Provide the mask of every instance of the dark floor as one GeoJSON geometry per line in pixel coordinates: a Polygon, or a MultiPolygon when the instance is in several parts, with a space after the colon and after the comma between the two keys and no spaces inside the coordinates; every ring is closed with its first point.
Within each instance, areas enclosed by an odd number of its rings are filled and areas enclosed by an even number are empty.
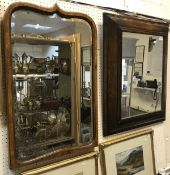
{"type": "Polygon", "coordinates": [[[122,118],[125,118],[130,116],[134,116],[146,113],[147,112],[143,111],[137,109],[126,107],[127,108],[123,107],[121,109],[121,114],[122,118]]]}

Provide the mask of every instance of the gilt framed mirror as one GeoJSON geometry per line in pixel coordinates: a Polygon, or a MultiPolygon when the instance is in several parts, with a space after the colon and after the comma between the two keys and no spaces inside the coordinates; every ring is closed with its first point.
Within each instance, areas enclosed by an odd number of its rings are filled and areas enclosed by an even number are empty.
{"type": "Polygon", "coordinates": [[[103,84],[104,82],[104,98],[103,103],[104,107],[103,124],[103,132],[104,136],[147,125],[165,120],[165,108],[166,86],[167,48],[168,24],[164,20],[151,18],[138,15],[135,16],[126,14],[121,14],[117,15],[105,13],[103,15],[103,49],[104,71],[103,84]]]}
{"type": "Polygon", "coordinates": [[[96,44],[96,28],[95,24],[91,18],[85,14],[62,11],[56,4],[53,8],[46,8],[27,3],[13,3],[7,10],[4,17],[4,37],[5,55],[4,53],[6,87],[9,142],[10,168],[12,169],[34,163],[38,161],[46,160],[69,154],[77,153],[82,154],[83,150],[90,151],[97,143],[97,101],[96,44]],[[86,54],[86,60],[88,60],[88,83],[84,76],[84,64],[82,60],[81,50],[86,46],[90,50],[90,54],[86,54]],[[85,85],[90,83],[90,87],[85,85]]]}

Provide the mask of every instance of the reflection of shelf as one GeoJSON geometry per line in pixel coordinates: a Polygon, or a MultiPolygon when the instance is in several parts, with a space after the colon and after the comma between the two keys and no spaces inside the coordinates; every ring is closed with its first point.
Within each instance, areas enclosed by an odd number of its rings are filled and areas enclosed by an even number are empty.
{"type": "Polygon", "coordinates": [[[54,74],[49,73],[45,74],[17,74],[13,75],[13,78],[26,78],[24,79],[31,78],[35,78],[33,77],[37,78],[46,77],[46,78],[57,77],[60,75],[58,74],[54,74]]]}
{"type": "Polygon", "coordinates": [[[22,35],[17,35],[13,34],[12,37],[12,43],[18,42],[21,43],[33,44],[38,45],[42,44],[55,45],[59,46],[69,42],[68,40],[64,40],[59,38],[54,38],[39,36],[24,35],[20,36],[22,35]]]}
{"type": "MultiPolygon", "coordinates": [[[[156,90],[153,88],[141,87],[133,87],[133,89],[141,90],[150,91],[154,92],[156,90]]],[[[159,88],[158,87],[157,92],[159,92],[159,88]]]]}

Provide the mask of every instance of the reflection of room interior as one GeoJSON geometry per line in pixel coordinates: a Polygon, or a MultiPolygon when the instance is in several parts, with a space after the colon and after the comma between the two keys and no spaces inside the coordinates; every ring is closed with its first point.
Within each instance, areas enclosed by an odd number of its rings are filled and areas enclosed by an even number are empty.
{"type": "MultiPolygon", "coordinates": [[[[74,142],[74,144],[86,144],[92,141],[92,137],[91,102],[91,93],[90,86],[91,82],[90,61],[91,31],[87,23],[80,21],[77,22],[72,20],[67,22],[56,15],[44,16],[32,12],[20,11],[12,15],[11,23],[12,31],[12,48],[14,80],[15,84],[14,83],[16,94],[15,103],[20,105],[20,107],[15,109],[15,113],[17,120],[16,128],[22,128],[22,131],[16,135],[16,141],[19,146],[26,143],[23,141],[31,142],[36,148],[41,146],[35,142],[41,142],[44,138],[44,141],[48,140],[50,145],[63,143],[63,145],[67,142],[74,142]],[[28,133],[24,135],[23,130],[29,129],[35,127],[35,139],[31,141],[31,137],[28,133]],[[89,48],[84,50],[84,62],[81,62],[81,48],[89,48]],[[28,103],[29,117],[26,112],[22,110],[21,105],[25,107],[28,103]],[[62,112],[67,112],[68,119],[63,116],[62,119],[58,119],[62,112]],[[33,105],[36,101],[40,107],[35,110],[33,105]],[[68,129],[64,131],[64,126],[62,122],[66,124],[68,129]],[[75,121],[80,121],[81,123],[75,125],[75,121]],[[34,118],[34,122],[30,121],[30,118],[34,118]],[[86,92],[81,93],[82,89],[86,92]],[[22,118],[26,118],[24,122],[22,118]],[[25,125],[23,129],[23,121],[25,125]],[[31,113],[32,110],[36,112],[31,113]],[[41,128],[40,131],[37,129],[41,128]]],[[[22,152],[17,155],[22,159],[20,156],[22,152]]],[[[30,157],[34,155],[26,155],[30,157]]]]}
{"type": "Polygon", "coordinates": [[[122,59],[122,88],[121,113],[123,118],[139,115],[144,113],[148,113],[161,110],[161,94],[162,72],[162,55],[161,55],[163,48],[163,41],[162,37],[156,36],[151,36],[142,34],[128,33],[124,32],[123,35],[122,59]]]}

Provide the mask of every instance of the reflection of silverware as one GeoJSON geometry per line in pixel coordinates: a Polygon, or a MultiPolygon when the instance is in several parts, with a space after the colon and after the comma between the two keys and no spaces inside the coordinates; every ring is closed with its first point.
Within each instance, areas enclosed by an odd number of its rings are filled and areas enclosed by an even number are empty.
{"type": "Polygon", "coordinates": [[[69,111],[66,107],[62,106],[61,105],[67,104],[69,100],[59,100],[56,98],[47,100],[54,100],[55,102],[60,101],[60,105],[57,103],[59,106],[54,110],[50,110],[46,109],[48,110],[43,112],[40,110],[34,110],[37,108],[41,109],[41,105],[42,99],[41,97],[24,97],[23,102],[18,103],[23,106],[24,106],[23,110],[19,112],[18,113],[16,117],[16,131],[15,136],[17,140],[17,143],[21,145],[29,142],[30,144],[33,143],[37,143],[46,140],[54,139],[58,141],[59,140],[64,138],[70,136],[71,122],[71,117],[69,111]]]}
{"type": "Polygon", "coordinates": [[[16,102],[16,106],[14,107],[17,107],[17,110],[21,111],[25,110],[25,105],[21,102],[16,102]]]}
{"type": "Polygon", "coordinates": [[[59,137],[59,138],[67,135],[70,129],[70,124],[71,126],[70,121],[71,121],[70,119],[70,115],[66,108],[62,107],[59,107],[59,109],[57,113],[57,114],[56,116],[56,111],[51,111],[48,116],[48,122],[50,123],[51,127],[49,134],[51,136],[55,136],[59,137]]]}
{"type": "Polygon", "coordinates": [[[34,108],[36,109],[40,109],[41,105],[41,100],[39,99],[35,99],[34,104],[34,108]]]}
{"type": "Polygon", "coordinates": [[[60,71],[65,74],[70,74],[70,59],[65,58],[61,58],[59,59],[60,71]]]}
{"type": "Polygon", "coordinates": [[[31,59],[28,55],[24,52],[21,57],[21,59],[17,54],[16,52],[14,55],[13,57],[12,55],[14,67],[14,72],[17,73],[25,73],[25,74],[29,72],[29,66],[31,59]]]}
{"type": "Polygon", "coordinates": [[[57,120],[57,119],[56,115],[54,111],[50,111],[49,115],[48,116],[48,121],[50,125],[55,124],[57,120]]]}
{"type": "Polygon", "coordinates": [[[53,55],[52,56],[51,60],[50,57],[47,57],[47,61],[46,66],[48,74],[49,73],[56,73],[56,75],[59,71],[59,68],[58,57],[57,57],[53,55]]]}
{"type": "Polygon", "coordinates": [[[32,98],[25,97],[23,100],[23,102],[24,110],[33,111],[31,110],[36,110],[40,109],[41,105],[41,98],[40,97],[32,98]]]}
{"type": "Polygon", "coordinates": [[[70,128],[71,123],[69,122],[71,122],[71,118],[70,114],[66,108],[64,107],[59,107],[59,109],[57,115],[57,123],[59,127],[61,132],[60,133],[61,136],[66,135],[70,128]]]}
{"type": "Polygon", "coordinates": [[[22,56],[22,72],[24,73],[28,73],[29,69],[29,61],[30,61],[28,57],[25,52],[24,52],[22,56]]]}
{"type": "Polygon", "coordinates": [[[20,73],[22,70],[22,64],[20,60],[20,58],[17,53],[16,54],[15,52],[13,57],[12,55],[13,61],[14,66],[13,64],[14,70],[15,73],[20,73]]]}
{"type": "Polygon", "coordinates": [[[44,138],[46,137],[46,128],[38,128],[35,134],[35,137],[44,138]]]}
{"type": "Polygon", "coordinates": [[[40,97],[38,96],[44,97],[46,94],[47,90],[47,86],[44,80],[41,79],[43,78],[37,78],[33,79],[34,78],[30,79],[28,83],[29,83],[29,88],[30,86],[29,90],[30,90],[29,94],[30,93],[32,97],[40,97]]]}
{"type": "Polygon", "coordinates": [[[31,61],[29,67],[29,72],[34,73],[36,73],[41,74],[46,72],[46,68],[47,58],[35,58],[31,56],[31,61]]]}

